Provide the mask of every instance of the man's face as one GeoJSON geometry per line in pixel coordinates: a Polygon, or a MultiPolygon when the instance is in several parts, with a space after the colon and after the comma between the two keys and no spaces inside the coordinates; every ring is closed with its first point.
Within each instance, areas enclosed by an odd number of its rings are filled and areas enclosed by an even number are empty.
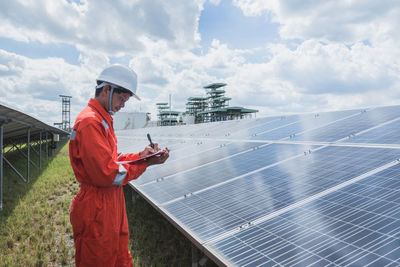
{"type": "Polygon", "coordinates": [[[113,112],[117,112],[122,108],[125,106],[125,102],[129,100],[130,96],[130,94],[128,93],[114,93],[112,99],[112,110],[113,112]]]}

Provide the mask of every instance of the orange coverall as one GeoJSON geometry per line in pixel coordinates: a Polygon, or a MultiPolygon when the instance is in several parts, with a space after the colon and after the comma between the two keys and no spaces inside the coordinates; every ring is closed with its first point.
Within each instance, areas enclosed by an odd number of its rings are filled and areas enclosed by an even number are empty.
{"type": "Polygon", "coordinates": [[[132,266],[132,259],[129,249],[129,234],[123,190],[123,186],[131,180],[138,178],[146,169],[146,162],[141,162],[132,165],[115,163],[119,161],[139,159],[139,153],[118,156],[117,147],[117,140],[113,128],[113,120],[96,99],[90,99],[89,104],[77,117],[71,135],[69,146],[70,161],[77,180],[81,184],[81,188],[72,201],[70,215],[70,219],[73,229],[75,247],[76,251],[75,256],[76,266],[132,266]]]}

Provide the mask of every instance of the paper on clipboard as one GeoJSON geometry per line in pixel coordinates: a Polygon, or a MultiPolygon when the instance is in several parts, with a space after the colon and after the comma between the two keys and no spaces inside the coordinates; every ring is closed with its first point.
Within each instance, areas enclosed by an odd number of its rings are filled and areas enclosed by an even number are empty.
{"type": "Polygon", "coordinates": [[[159,150],[158,152],[151,154],[150,154],[146,156],[135,160],[125,161],[118,161],[115,163],[120,164],[134,164],[142,161],[155,156],[159,156],[165,153],[165,150],[159,150]]]}

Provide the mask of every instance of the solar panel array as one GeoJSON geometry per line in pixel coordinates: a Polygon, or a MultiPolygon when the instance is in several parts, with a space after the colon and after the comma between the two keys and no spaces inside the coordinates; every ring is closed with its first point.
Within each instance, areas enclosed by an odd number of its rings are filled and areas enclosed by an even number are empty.
{"type": "Polygon", "coordinates": [[[165,164],[151,167],[137,180],[129,184],[172,222],[191,240],[219,265],[240,266],[400,266],[400,166],[399,161],[400,143],[400,106],[378,108],[251,119],[181,126],[158,127],[117,132],[120,151],[125,153],[142,150],[147,143],[146,135],[148,131],[158,143],[171,149],[170,157],[165,164]]]}
{"type": "Polygon", "coordinates": [[[27,129],[30,129],[31,140],[39,139],[40,132],[47,132],[53,134],[66,135],[70,134],[65,131],[47,124],[32,116],[22,112],[18,110],[13,107],[9,107],[2,103],[0,103],[0,125],[4,125],[3,133],[3,137],[4,145],[12,143],[25,143],[27,138],[27,129]]]}
{"type": "MultiPolygon", "coordinates": [[[[3,207],[3,161],[7,164],[25,181],[29,181],[29,163],[27,165],[27,173],[26,178],[18,172],[16,168],[5,158],[6,149],[8,146],[8,151],[10,151],[18,145],[29,144],[32,142],[40,142],[40,146],[44,141],[48,145],[47,139],[52,138],[53,134],[68,135],[69,133],[49,125],[31,116],[6,105],[0,102],[0,212],[3,207]]],[[[31,162],[29,150],[30,146],[26,155],[22,153],[20,154],[26,157],[28,162],[31,162]]],[[[39,161],[39,169],[41,165],[41,154],[40,152],[39,161]]],[[[39,150],[41,151],[41,145],[39,150]]]]}

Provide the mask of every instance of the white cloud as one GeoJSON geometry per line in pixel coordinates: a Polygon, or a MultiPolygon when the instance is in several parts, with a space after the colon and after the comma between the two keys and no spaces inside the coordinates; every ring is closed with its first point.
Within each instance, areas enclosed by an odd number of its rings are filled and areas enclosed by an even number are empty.
{"type": "MultiPolygon", "coordinates": [[[[397,92],[400,84],[400,66],[397,59],[400,55],[400,49],[398,45],[400,34],[397,28],[400,23],[400,3],[388,0],[375,2],[358,0],[319,1],[313,0],[300,1],[286,0],[277,1],[249,0],[233,0],[234,4],[242,9],[243,13],[248,16],[265,16],[280,24],[279,34],[283,40],[300,40],[296,44],[284,42],[267,46],[273,57],[268,63],[252,66],[252,70],[244,75],[255,81],[250,84],[244,78],[241,82],[237,76],[233,81],[238,84],[242,83],[254,88],[259,88],[260,99],[264,99],[270,105],[278,105],[276,109],[284,108],[284,102],[291,103],[298,101],[305,104],[304,99],[312,99],[320,104],[310,105],[315,109],[323,109],[327,107],[333,109],[393,104],[399,101],[397,92]],[[277,81],[273,84],[264,80],[277,81]],[[262,73],[262,78],[256,73],[262,73]]],[[[286,109],[295,109],[296,105],[289,104],[286,109]]],[[[309,108],[309,103],[302,106],[309,108]]]]}
{"type": "Polygon", "coordinates": [[[6,76],[12,79],[12,77],[21,73],[24,67],[24,61],[18,55],[9,53],[3,50],[0,50],[0,63],[2,67],[1,66],[0,73],[0,77],[2,76],[6,76]]]}
{"type": "Polygon", "coordinates": [[[270,1],[256,0],[233,0],[232,2],[237,6],[241,8],[245,15],[250,16],[257,16],[261,15],[266,11],[272,11],[277,9],[279,5],[279,1],[274,0],[270,1]]]}
{"type": "Polygon", "coordinates": [[[205,91],[202,87],[210,83],[219,81],[235,74],[238,67],[242,65],[245,61],[244,56],[247,52],[243,50],[230,50],[226,44],[222,44],[218,41],[214,40],[211,48],[201,55],[197,55],[188,50],[168,50],[163,42],[154,42],[148,39],[145,46],[151,48],[141,55],[133,58],[130,65],[138,74],[139,85],[138,94],[146,99],[154,99],[153,104],[155,109],[154,102],[168,102],[169,94],[173,94],[174,103],[174,107],[179,108],[184,112],[186,99],[192,96],[198,96],[205,95],[205,91]]]}
{"type": "Polygon", "coordinates": [[[219,5],[221,1],[222,0],[209,0],[210,3],[214,5],[219,5]]]}
{"type": "MultiPolygon", "coordinates": [[[[93,68],[83,63],[81,66],[75,66],[67,63],[62,59],[58,58],[38,59],[32,59],[4,51],[0,49],[0,63],[2,67],[0,71],[0,94],[3,101],[9,103],[9,105],[18,107],[22,110],[36,116],[41,117],[48,122],[59,116],[54,113],[55,107],[60,107],[59,100],[59,94],[72,95],[74,104],[83,107],[87,102],[89,97],[93,95],[95,75],[93,68]]],[[[76,115],[78,111],[73,109],[72,115],[76,115]]],[[[100,72],[100,68],[96,71],[100,72]]],[[[55,121],[62,120],[60,118],[55,121]]]]}
{"type": "Polygon", "coordinates": [[[181,1],[177,0],[169,1],[156,0],[152,1],[143,0],[131,1],[122,0],[118,1],[88,0],[78,4],[74,2],[45,0],[38,0],[34,1],[5,1],[0,10],[1,36],[27,42],[34,40],[44,43],[55,42],[61,42],[79,46],[88,49],[94,49],[114,56],[122,53],[135,54],[146,49],[140,38],[144,37],[156,40],[165,40],[171,48],[194,47],[199,39],[197,31],[197,18],[199,17],[203,1],[181,1]]]}
{"type": "MultiPolygon", "coordinates": [[[[60,58],[32,59],[0,49],[0,93],[2,100],[51,122],[60,121],[61,117],[59,94],[72,95],[72,119],[83,108],[94,93],[95,78],[105,66],[117,58],[123,58],[139,75],[138,95],[142,98],[141,103],[133,99],[126,106],[125,111],[141,110],[152,113],[155,120],[156,102],[167,102],[171,93],[173,108],[184,111],[187,97],[204,95],[206,91],[202,87],[213,82],[227,82],[226,96],[232,97],[231,105],[259,109],[261,115],[330,110],[394,104],[400,100],[400,63],[399,34],[396,27],[400,24],[399,4],[387,0],[376,3],[364,3],[360,0],[316,1],[292,1],[233,0],[248,16],[266,16],[279,23],[282,40],[251,50],[230,49],[228,44],[215,39],[209,48],[199,47],[198,21],[205,0],[189,1],[135,0],[105,1],[107,0],[74,2],[37,0],[33,1],[5,1],[0,11],[0,36],[29,43],[34,40],[45,43],[66,43],[74,45],[80,53],[78,66],[70,64],[60,58]],[[249,59],[262,54],[262,59],[255,61],[249,59]]],[[[219,6],[220,0],[209,0],[213,4],[219,6]]]]}
{"type": "MultiPolygon", "coordinates": [[[[126,106],[125,111],[141,110],[152,113],[155,120],[156,109],[155,102],[168,102],[169,95],[172,95],[173,108],[184,111],[187,97],[204,95],[205,91],[202,87],[213,82],[227,82],[226,96],[232,97],[231,105],[260,109],[260,115],[273,115],[285,113],[318,111],[392,104],[400,97],[396,89],[399,85],[399,67],[392,59],[393,51],[389,52],[385,47],[379,47],[380,53],[376,54],[377,49],[359,43],[351,47],[338,44],[322,44],[316,41],[303,42],[297,49],[292,50],[283,45],[276,45],[265,48],[265,53],[274,55],[266,63],[247,63],[244,57],[252,51],[233,50],[217,41],[213,41],[213,47],[199,56],[189,51],[178,52],[166,49],[166,44],[148,40],[146,44],[152,48],[145,53],[132,59],[129,65],[138,73],[139,79],[138,95],[142,98],[141,103],[133,99],[126,106]]],[[[0,50],[0,84],[1,92],[8,100],[21,106],[23,110],[35,109],[36,114],[46,114],[46,106],[39,112],[40,107],[46,99],[55,101],[52,110],[60,106],[58,93],[73,95],[72,103],[76,106],[73,110],[73,118],[86,104],[89,98],[93,95],[95,78],[108,61],[103,55],[93,52],[81,56],[81,66],[73,66],[60,59],[53,58],[45,59],[30,59],[0,50]],[[10,74],[1,76],[3,69],[10,74]]]]}
{"type": "Polygon", "coordinates": [[[303,39],[301,40],[314,39],[350,43],[369,40],[373,43],[395,38],[396,40],[400,40],[400,34],[397,28],[400,22],[400,2],[388,0],[377,1],[349,0],[324,1],[312,0],[297,1],[295,0],[275,0],[271,1],[257,0],[233,0],[234,3],[243,10],[244,14],[251,16],[257,16],[265,14],[271,15],[274,21],[281,24],[280,34],[283,39],[303,39]]]}
{"type": "Polygon", "coordinates": [[[270,46],[273,56],[269,62],[262,64],[246,64],[240,67],[235,75],[229,78],[228,83],[233,91],[236,101],[249,105],[265,106],[282,111],[309,111],[360,107],[393,104],[400,99],[395,96],[400,84],[400,66],[391,56],[399,57],[400,51],[387,50],[384,46],[375,48],[358,43],[351,47],[338,44],[322,44],[316,41],[308,41],[303,43],[295,50],[291,50],[285,46],[281,45],[270,46]]]}
{"type": "Polygon", "coordinates": [[[316,41],[305,41],[294,51],[281,47],[276,47],[275,56],[272,62],[274,70],[280,78],[291,82],[297,87],[299,92],[310,94],[321,94],[325,93],[340,94],[366,92],[372,90],[379,90],[383,88],[390,88],[399,77],[400,69],[388,54],[393,55],[393,51],[387,51],[379,47],[372,47],[358,43],[350,47],[340,44],[322,44],[316,41]],[[389,68],[393,72],[387,72],[389,68]]]}

